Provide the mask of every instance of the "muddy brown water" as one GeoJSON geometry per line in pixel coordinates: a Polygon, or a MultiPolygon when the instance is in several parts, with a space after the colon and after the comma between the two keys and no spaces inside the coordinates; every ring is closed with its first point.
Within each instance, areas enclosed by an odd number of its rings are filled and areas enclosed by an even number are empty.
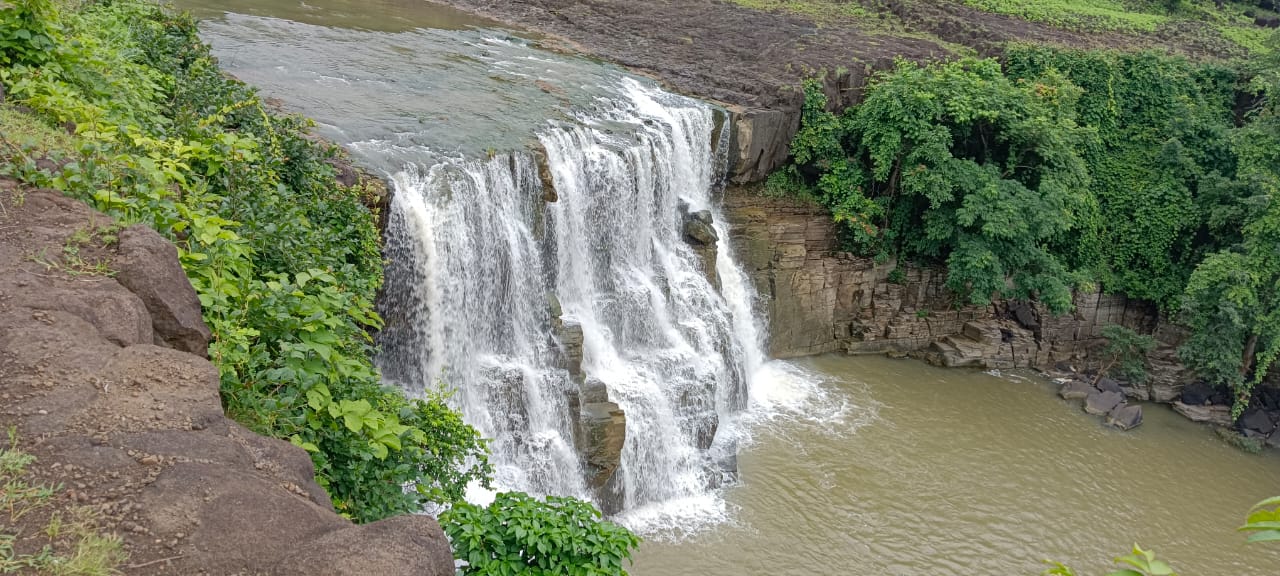
{"type": "Polygon", "coordinates": [[[645,576],[814,575],[980,575],[1040,573],[1045,557],[1068,563],[1082,575],[1107,573],[1111,559],[1136,543],[1155,550],[1185,576],[1272,576],[1280,573],[1280,545],[1248,545],[1236,530],[1251,504],[1280,492],[1280,455],[1250,455],[1226,445],[1209,430],[1157,405],[1146,405],[1144,425],[1128,433],[1114,431],[1057,396],[1053,384],[1029,373],[1002,374],[936,368],[915,361],[870,357],[821,357],[796,363],[824,377],[827,393],[852,405],[853,417],[781,420],[758,428],[752,444],[740,454],[741,485],[727,491],[733,521],[677,542],[645,542],[637,555],[633,575],[645,576]]]}
{"type": "MultiPolygon", "coordinates": [[[[966,575],[1039,573],[1043,557],[1068,562],[1083,574],[1105,574],[1111,558],[1137,542],[1156,549],[1185,576],[1271,576],[1280,573],[1280,545],[1246,545],[1235,529],[1252,503],[1280,492],[1280,455],[1248,455],[1223,444],[1213,433],[1159,406],[1147,406],[1145,425],[1130,433],[1115,432],[1055,396],[1052,384],[1035,376],[938,369],[915,362],[872,357],[823,357],[794,363],[821,381],[821,402],[788,397],[800,411],[766,410],[739,458],[742,482],[726,491],[726,522],[692,534],[651,538],[640,547],[631,573],[636,576],[849,575],[966,575]]],[[[520,80],[523,69],[501,68],[502,63],[531,61],[515,37],[492,33],[494,23],[434,4],[409,0],[216,1],[182,0],[178,4],[212,20],[206,30],[224,64],[242,77],[318,119],[329,136],[348,144],[375,141],[388,133],[407,134],[406,142],[471,150],[521,143],[529,128],[556,111],[562,97],[520,80]],[[422,92],[440,95],[432,101],[401,96],[422,92]]],[[[590,66],[547,55],[534,60],[549,76],[591,78],[590,66]]]]}

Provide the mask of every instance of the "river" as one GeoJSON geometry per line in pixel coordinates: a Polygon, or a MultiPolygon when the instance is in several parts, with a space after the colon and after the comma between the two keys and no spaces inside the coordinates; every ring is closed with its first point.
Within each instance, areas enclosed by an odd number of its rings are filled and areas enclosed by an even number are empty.
{"type": "Polygon", "coordinates": [[[1116,433],[1055,396],[1052,384],[1033,375],[950,371],[882,357],[823,357],[791,362],[765,361],[749,286],[734,258],[717,200],[724,141],[716,107],[664,92],[655,83],[591,59],[542,50],[537,36],[500,29],[495,23],[415,0],[181,1],[206,20],[201,28],[227,70],[318,122],[318,129],[396,185],[388,235],[388,289],[380,307],[388,322],[379,363],[388,379],[417,394],[443,377],[458,391],[455,402],[473,425],[492,437],[500,487],[593,498],[621,511],[615,518],[646,536],[631,573],[640,576],[794,574],[1033,574],[1047,557],[1099,574],[1135,541],[1156,549],[1184,574],[1264,576],[1280,568],[1280,547],[1248,546],[1235,530],[1251,503],[1280,492],[1280,457],[1244,455],[1163,407],[1149,406],[1141,429],[1116,433]],[[626,440],[613,469],[581,454],[576,422],[580,396],[583,408],[613,406],[626,415],[626,440]],[[692,212],[713,220],[713,255],[691,250],[681,232],[692,212]],[[581,358],[567,362],[566,325],[580,330],[581,358]]]}

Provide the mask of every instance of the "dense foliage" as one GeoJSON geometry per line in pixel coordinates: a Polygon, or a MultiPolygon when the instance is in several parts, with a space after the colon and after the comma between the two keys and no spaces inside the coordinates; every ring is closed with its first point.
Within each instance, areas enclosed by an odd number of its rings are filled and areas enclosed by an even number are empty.
{"type": "Polygon", "coordinates": [[[995,60],[968,59],[922,67],[901,61],[894,70],[879,77],[862,104],[839,115],[826,111],[826,101],[815,82],[808,85],[802,127],[792,144],[795,165],[774,177],[773,185],[809,187],[849,229],[855,246],[863,252],[894,252],[906,258],[947,262],[949,287],[978,304],[987,303],[993,295],[1041,299],[1056,311],[1065,311],[1071,304],[1070,277],[1062,259],[1052,250],[1054,241],[1073,229],[1081,214],[1090,211],[1085,166],[1076,149],[1086,134],[1076,125],[1074,109],[1080,90],[1052,73],[1033,83],[1016,83],[1007,78],[995,60]]]}
{"type": "Polygon", "coordinates": [[[426,502],[459,500],[468,482],[487,479],[488,469],[483,440],[440,398],[408,399],[397,390],[382,386],[371,360],[372,342],[366,330],[381,325],[371,303],[381,283],[381,258],[374,218],[360,200],[361,189],[338,186],[328,162],[337,151],[307,138],[308,121],[268,111],[253,90],[224,76],[197,37],[193,21],[138,0],[60,3],[49,0],[19,0],[0,6],[0,78],[11,98],[33,109],[53,125],[65,125],[75,133],[76,148],[52,159],[61,167],[37,169],[34,151],[9,142],[6,171],[37,185],[57,187],[128,223],[145,222],[173,240],[202,303],[205,319],[215,335],[208,352],[221,371],[223,398],[229,414],[260,432],[289,439],[312,453],[319,482],[327,488],[340,512],[365,521],[419,509],[426,502]]]}
{"type": "Polygon", "coordinates": [[[626,575],[623,562],[640,541],[623,527],[599,520],[601,514],[588,504],[569,498],[549,497],[542,501],[522,493],[503,493],[486,508],[460,502],[440,517],[453,543],[457,557],[467,562],[463,574],[479,576],[605,576],[626,575]]]}
{"type": "Polygon", "coordinates": [[[1092,285],[1156,303],[1164,313],[1182,319],[1194,332],[1181,352],[1184,361],[1210,383],[1230,386],[1238,393],[1237,414],[1249,403],[1252,387],[1266,377],[1280,349],[1280,203],[1273,201],[1280,189],[1279,61],[1271,55],[1243,66],[1198,63],[1152,53],[1122,53],[1013,46],[1002,62],[970,59],[925,65],[903,63],[872,78],[862,103],[838,114],[831,112],[817,82],[807,83],[801,128],[792,144],[792,163],[770,179],[772,189],[804,193],[824,203],[844,226],[851,250],[947,266],[949,287],[978,305],[993,297],[1036,298],[1056,313],[1069,309],[1074,285],[1092,285]]]}

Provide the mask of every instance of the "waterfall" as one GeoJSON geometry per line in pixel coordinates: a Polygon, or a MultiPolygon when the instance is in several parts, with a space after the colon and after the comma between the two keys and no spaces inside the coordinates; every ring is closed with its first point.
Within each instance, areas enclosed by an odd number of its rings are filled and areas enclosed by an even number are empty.
{"type": "Polygon", "coordinates": [[[729,245],[728,230],[713,199],[725,171],[726,136],[709,105],[663,91],[647,82],[619,76],[604,96],[537,131],[538,151],[492,154],[486,159],[423,159],[396,175],[387,239],[387,286],[381,305],[388,324],[380,336],[380,365],[386,378],[415,393],[445,385],[468,421],[490,439],[497,484],[504,489],[590,498],[608,512],[628,514],[704,501],[732,471],[735,416],[746,407],[751,375],[764,363],[760,336],[753,313],[754,294],[729,245]]]}

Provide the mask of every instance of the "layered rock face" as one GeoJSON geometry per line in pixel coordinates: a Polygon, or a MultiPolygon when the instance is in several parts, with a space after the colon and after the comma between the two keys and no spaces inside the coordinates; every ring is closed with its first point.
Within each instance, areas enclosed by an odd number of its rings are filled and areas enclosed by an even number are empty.
{"type": "Polygon", "coordinates": [[[782,358],[833,352],[861,353],[916,352],[941,365],[993,368],[1038,367],[1083,358],[1100,342],[1102,327],[1115,323],[1150,333],[1158,322],[1156,311],[1147,304],[1100,293],[1078,294],[1072,314],[1055,318],[1037,305],[999,301],[983,308],[966,304],[945,287],[945,271],[857,257],[839,250],[836,226],[825,208],[797,199],[765,197],[742,188],[726,192],[725,204],[735,244],[753,280],[769,320],[770,354],[782,358]]]}
{"type": "Polygon", "coordinates": [[[0,180],[0,405],[0,427],[16,427],[22,448],[39,458],[32,472],[42,481],[70,488],[53,505],[91,507],[111,531],[124,535],[132,574],[408,574],[453,575],[450,545],[434,520],[425,516],[401,517],[358,527],[335,513],[325,491],[316,484],[309,455],[286,442],[256,435],[224,416],[220,402],[218,369],[204,357],[210,333],[201,320],[199,300],[178,263],[176,249],[155,232],[139,227],[117,230],[110,219],[54,191],[20,191],[13,182],[0,180]]]}

